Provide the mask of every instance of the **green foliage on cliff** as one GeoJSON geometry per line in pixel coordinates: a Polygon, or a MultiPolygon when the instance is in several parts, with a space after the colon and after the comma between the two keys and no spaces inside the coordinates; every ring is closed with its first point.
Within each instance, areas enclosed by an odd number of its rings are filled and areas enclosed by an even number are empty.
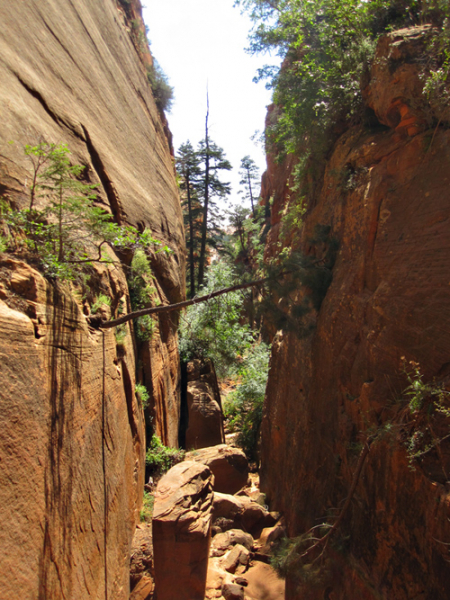
{"type": "MultiPolygon", "coordinates": [[[[377,38],[388,29],[431,22],[436,26],[435,33],[447,49],[441,51],[441,62],[448,64],[448,31],[449,3],[443,0],[373,0],[364,2],[360,0],[236,0],[235,4],[249,13],[254,25],[250,40],[250,51],[255,52],[275,51],[283,58],[283,65],[281,69],[268,66],[260,70],[258,77],[267,79],[269,87],[273,88],[276,107],[268,131],[269,140],[280,157],[290,152],[310,159],[304,162],[303,173],[325,157],[334,139],[349,123],[364,119],[361,88],[371,62],[377,38]]],[[[449,71],[444,69],[445,78],[449,71]]]]}
{"type": "Polygon", "coordinates": [[[170,84],[167,76],[157,61],[154,58],[153,66],[147,68],[147,77],[151,87],[155,101],[159,109],[165,111],[170,111],[171,110],[174,98],[174,92],[173,88],[170,84]]]}
{"type": "Polygon", "coordinates": [[[147,407],[150,399],[150,395],[145,385],[141,384],[142,383],[137,383],[135,387],[135,391],[140,401],[143,408],[144,409],[147,407]]]}
{"type": "MultiPolygon", "coordinates": [[[[153,275],[148,257],[143,248],[137,248],[134,253],[128,278],[131,305],[133,311],[145,308],[152,304],[152,299],[156,293],[156,289],[153,285],[153,275]]],[[[154,321],[150,315],[145,315],[137,318],[133,321],[136,338],[140,341],[147,341],[151,339],[154,327],[154,321]]]]}

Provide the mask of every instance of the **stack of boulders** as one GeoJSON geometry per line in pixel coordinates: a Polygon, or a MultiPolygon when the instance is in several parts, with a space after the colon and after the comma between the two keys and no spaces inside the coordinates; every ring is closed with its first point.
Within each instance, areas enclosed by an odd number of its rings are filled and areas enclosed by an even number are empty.
{"type": "MultiPolygon", "coordinates": [[[[263,504],[263,496],[249,478],[248,463],[242,450],[222,445],[187,453],[185,461],[172,468],[159,482],[156,490],[153,520],[154,586],[146,596],[144,590],[150,590],[150,568],[143,576],[139,569],[144,561],[138,548],[135,552],[134,569],[141,578],[135,585],[131,599],[136,600],[194,600],[214,599],[229,600],[259,600],[262,596],[255,593],[251,575],[255,559],[264,568],[270,570],[268,559],[269,538],[282,534],[283,530],[278,520],[278,514],[270,513],[263,504]],[[264,541],[262,548],[258,538],[264,541]]],[[[284,594],[276,596],[264,596],[268,600],[284,598],[284,594]]],[[[258,573],[257,579],[266,578],[266,573],[258,573]]]]}

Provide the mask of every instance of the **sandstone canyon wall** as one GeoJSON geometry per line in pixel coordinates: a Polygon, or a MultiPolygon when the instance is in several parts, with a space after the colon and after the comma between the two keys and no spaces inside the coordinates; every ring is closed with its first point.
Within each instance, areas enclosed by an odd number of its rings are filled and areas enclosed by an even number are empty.
{"type": "MultiPolygon", "coordinates": [[[[142,497],[145,442],[144,412],[135,394],[136,368],[151,394],[157,432],[165,443],[177,446],[179,413],[179,368],[175,322],[170,318],[159,318],[151,341],[136,349],[128,324],[125,341],[119,353],[113,331],[102,333],[88,326],[82,299],[57,283],[49,281],[28,265],[5,254],[0,257],[0,391],[2,434],[0,438],[1,481],[0,490],[1,506],[0,599],[19,598],[26,600],[104,598],[125,600],[129,594],[129,548],[142,497]]],[[[118,3],[113,0],[23,0],[0,3],[0,117],[0,194],[18,207],[26,206],[31,167],[23,151],[25,144],[35,145],[42,141],[68,144],[74,162],[85,164],[87,180],[98,185],[98,202],[120,224],[132,224],[141,230],[145,227],[173,250],[173,255],[156,254],[151,258],[156,287],[161,302],[175,302],[184,297],[184,236],[169,136],[165,119],[153,100],[145,69],[152,61],[133,29],[144,30],[138,1],[118,3]]],[[[96,268],[97,288],[111,297],[113,312],[121,300],[130,311],[128,287],[122,267],[96,268]]]]}
{"type": "MultiPolygon", "coordinates": [[[[419,363],[426,381],[448,384],[450,347],[450,294],[448,265],[450,260],[450,206],[449,197],[450,135],[447,115],[438,113],[439,127],[426,128],[430,109],[421,93],[423,82],[418,76],[424,61],[423,28],[389,34],[380,40],[368,87],[364,90],[365,100],[378,119],[375,129],[354,126],[340,136],[326,165],[322,181],[306,213],[299,244],[306,253],[315,251],[310,241],[317,224],[329,226],[339,246],[331,284],[319,311],[309,316],[315,325],[314,331],[304,339],[280,331],[275,337],[262,426],[262,489],[269,496],[272,509],[284,511],[290,536],[296,536],[339,512],[349,492],[362,441],[391,422],[391,433],[373,443],[340,533],[341,547],[329,549],[329,577],[303,588],[291,578],[287,586],[287,599],[443,599],[448,597],[450,524],[449,467],[450,448],[446,440],[409,467],[405,444],[412,434],[410,410],[405,409],[403,359],[419,363]]],[[[265,197],[274,197],[268,251],[276,247],[281,217],[289,191],[290,164],[278,165],[271,161],[265,179],[265,197]]],[[[448,435],[448,418],[435,413],[429,420],[438,438],[448,435]]]]}

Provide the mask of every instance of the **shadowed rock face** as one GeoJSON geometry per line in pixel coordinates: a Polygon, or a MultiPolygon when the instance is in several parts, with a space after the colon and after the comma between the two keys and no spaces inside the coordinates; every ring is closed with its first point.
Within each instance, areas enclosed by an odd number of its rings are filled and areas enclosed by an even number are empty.
{"type": "MultiPolygon", "coordinates": [[[[113,331],[103,335],[88,328],[78,302],[22,263],[3,261],[0,266],[0,353],[0,393],[3,433],[0,446],[2,519],[0,566],[0,598],[71,600],[90,598],[129,599],[128,565],[130,543],[142,496],[145,439],[142,410],[135,398],[136,353],[129,332],[125,341],[125,355],[117,356],[113,331]]],[[[85,164],[85,182],[98,184],[98,203],[120,223],[151,228],[153,236],[169,246],[174,254],[157,253],[151,258],[156,287],[162,302],[174,302],[184,297],[184,239],[181,213],[165,120],[156,107],[145,74],[152,57],[142,53],[133,35],[131,19],[139,19],[140,7],[138,0],[129,3],[129,15],[115,0],[24,0],[0,3],[0,115],[0,194],[21,208],[29,205],[30,164],[23,151],[24,144],[36,145],[41,141],[68,144],[74,162],[85,164]]],[[[157,433],[167,445],[177,446],[179,410],[179,370],[175,318],[160,318],[151,341],[139,349],[144,381],[150,392],[157,433]]],[[[127,285],[122,269],[100,269],[97,277],[115,302],[121,297],[130,311],[127,285]]]]}
{"type": "MultiPolygon", "coordinates": [[[[308,253],[316,224],[329,225],[340,246],[332,281],[315,322],[315,331],[303,341],[290,334],[280,333],[275,337],[262,428],[262,489],[270,497],[272,509],[285,511],[290,536],[298,535],[317,523],[330,509],[338,509],[347,496],[358,459],[355,447],[370,427],[375,429],[388,419],[398,423],[399,404],[394,404],[408,384],[402,370],[402,357],[420,363],[426,381],[447,378],[450,346],[449,227],[450,135],[447,129],[424,131],[423,97],[414,98],[419,88],[417,63],[423,50],[416,30],[386,37],[380,42],[373,80],[366,91],[373,110],[390,130],[367,131],[357,127],[350,129],[337,142],[326,168],[321,190],[307,214],[300,244],[308,253]],[[412,45],[405,49],[410,34],[412,45]]],[[[325,588],[298,591],[295,582],[288,582],[286,598],[387,599],[406,600],[410,598],[443,599],[448,596],[448,550],[441,542],[450,542],[448,487],[448,441],[441,444],[441,453],[429,456],[433,469],[419,465],[411,472],[400,432],[396,428],[393,434],[373,444],[349,512],[340,530],[346,539],[346,553],[330,552],[336,568],[325,588]]],[[[265,179],[275,196],[274,213],[276,218],[283,206],[290,165],[272,166],[265,179]]],[[[275,221],[269,237],[275,243],[278,227],[275,221]]]]}
{"type": "Polygon", "coordinates": [[[185,447],[189,449],[196,449],[209,447],[224,443],[223,419],[220,393],[214,366],[211,360],[201,361],[197,359],[187,364],[187,395],[188,427],[186,431],[185,447]]]}
{"type": "MultiPolygon", "coordinates": [[[[154,102],[146,75],[146,64],[151,58],[140,51],[121,4],[115,1],[63,0],[59,2],[25,0],[15,4],[3,3],[0,7],[0,66],[2,127],[0,133],[0,194],[25,207],[30,202],[26,184],[31,181],[30,162],[22,151],[25,144],[35,145],[41,140],[67,144],[76,162],[86,165],[85,178],[98,185],[98,202],[115,216],[116,222],[151,228],[153,235],[173,250],[173,254],[158,253],[152,257],[152,267],[161,302],[176,302],[184,297],[184,239],[181,210],[176,186],[172,156],[161,115],[154,102]]],[[[160,318],[149,352],[143,354],[142,360],[147,385],[152,392],[157,433],[166,444],[177,445],[179,408],[179,374],[175,318],[160,318]]],[[[139,2],[133,2],[132,15],[139,20],[139,2]]]]}

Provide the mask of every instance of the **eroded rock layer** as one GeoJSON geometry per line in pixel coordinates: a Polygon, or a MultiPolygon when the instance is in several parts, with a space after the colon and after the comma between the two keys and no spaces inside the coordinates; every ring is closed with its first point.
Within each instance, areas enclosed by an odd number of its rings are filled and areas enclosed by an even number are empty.
{"type": "MultiPolygon", "coordinates": [[[[403,392],[408,383],[403,368],[405,360],[419,363],[425,380],[444,384],[449,374],[450,338],[450,294],[448,265],[450,260],[449,198],[450,132],[440,126],[427,129],[427,116],[419,78],[422,34],[420,28],[387,36],[381,41],[366,98],[385,129],[371,130],[355,127],[347,131],[337,142],[327,164],[321,187],[306,215],[300,246],[309,253],[316,225],[326,225],[340,245],[331,283],[318,313],[308,317],[315,321],[315,330],[304,339],[279,331],[274,342],[262,429],[262,489],[270,497],[272,509],[284,511],[290,536],[299,535],[329,516],[332,524],[349,492],[362,445],[372,433],[376,435],[351,504],[341,528],[340,545],[329,550],[328,574],[302,589],[292,579],[288,584],[287,598],[382,599],[444,599],[448,596],[450,524],[450,497],[448,491],[449,448],[445,440],[411,471],[407,454],[409,412],[403,392]]],[[[279,216],[285,204],[290,165],[277,167],[272,163],[265,181],[267,197],[274,195],[272,245],[277,239],[279,216]]],[[[436,416],[436,437],[443,438],[449,426],[436,416]]]]}

